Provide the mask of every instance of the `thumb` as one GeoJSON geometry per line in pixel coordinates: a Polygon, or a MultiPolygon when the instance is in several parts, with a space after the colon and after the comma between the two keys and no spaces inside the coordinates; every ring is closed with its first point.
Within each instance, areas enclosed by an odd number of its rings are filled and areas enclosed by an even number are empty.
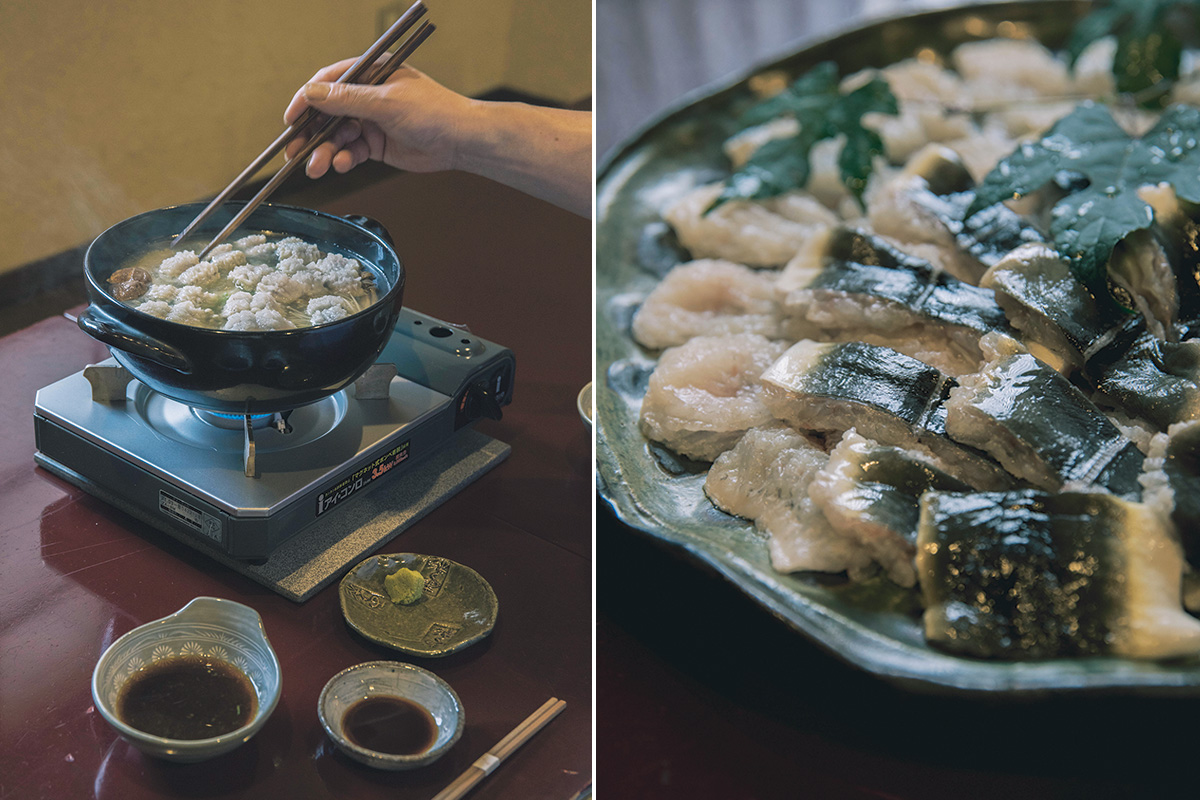
{"type": "Polygon", "coordinates": [[[373,119],[381,108],[381,88],[362,84],[321,82],[311,82],[303,85],[302,92],[305,100],[318,110],[332,116],[345,116],[363,119],[373,119]]]}

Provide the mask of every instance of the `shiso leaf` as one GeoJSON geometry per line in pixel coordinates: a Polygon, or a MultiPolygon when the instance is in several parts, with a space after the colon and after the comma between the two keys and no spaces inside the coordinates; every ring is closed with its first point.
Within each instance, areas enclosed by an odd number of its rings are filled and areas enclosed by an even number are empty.
{"type": "Polygon", "coordinates": [[[1173,18],[1183,12],[1193,12],[1200,8],[1200,0],[1110,0],[1100,4],[1076,24],[1067,46],[1068,60],[1072,66],[1089,44],[1106,36],[1115,36],[1117,41],[1112,70],[1118,92],[1139,96],[1145,105],[1154,105],[1166,97],[1168,88],[1179,76],[1181,58],[1184,46],[1177,31],[1191,29],[1195,26],[1173,18]]]}
{"type": "Polygon", "coordinates": [[[1139,187],[1168,183],[1179,197],[1192,203],[1200,202],[1200,109],[1179,105],[1168,108],[1153,128],[1139,139],[1129,137],[1104,106],[1084,103],[1053,126],[1040,141],[1022,144],[1015,152],[1001,160],[979,186],[967,216],[1000,201],[1022,197],[1045,186],[1063,172],[1082,176],[1086,180],[1072,183],[1075,188],[1055,203],[1051,211],[1050,236],[1053,245],[1069,260],[1076,276],[1098,297],[1108,296],[1105,266],[1115,245],[1131,232],[1149,227],[1154,221],[1153,209],[1136,194],[1139,187]]]}
{"type": "Polygon", "coordinates": [[[760,124],[782,116],[792,116],[801,124],[797,136],[767,142],[728,180],[724,189],[707,211],[734,199],[767,199],[804,186],[811,172],[810,155],[813,146],[821,140],[844,136],[845,142],[838,160],[842,179],[860,201],[873,167],[873,157],[883,154],[884,145],[878,134],[862,125],[862,115],[873,112],[895,115],[899,113],[897,101],[884,80],[876,76],[864,84],[844,94],[840,91],[836,64],[832,62],[822,62],[798,78],[783,91],[748,110],[740,120],[747,126],[760,124]]]}

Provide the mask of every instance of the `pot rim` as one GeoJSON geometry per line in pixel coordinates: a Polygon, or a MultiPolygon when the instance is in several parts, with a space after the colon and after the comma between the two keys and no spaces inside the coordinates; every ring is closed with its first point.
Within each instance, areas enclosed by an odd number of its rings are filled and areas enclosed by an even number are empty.
{"type": "MultiPolygon", "coordinates": [[[[324,329],[343,324],[373,312],[404,288],[406,269],[394,245],[373,231],[343,216],[304,207],[282,204],[262,203],[259,208],[299,212],[317,217],[334,220],[339,224],[346,225],[369,237],[390,251],[396,262],[398,273],[387,292],[379,296],[374,303],[343,318],[319,324],[280,330],[240,331],[208,327],[172,321],[146,313],[113,297],[102,285],[89,267],[93,250],[97,243],[114,231],[150,215],[192,207],[200,209],[206,204],[199,202],[172,205],[145,211],[115,223],[95,237],[84,252],[83,271],[89,291],[98,292],[103,300],[117,306],[124,312],[134,313],[136,319],[163,325],[168,329],[177,329],[235,338],[249,336],[271,338],[283,338],[300,335],[307,331],[324,329]]],[[[243,206],[247,201],[227,201],[226,206],[243,206]]],[[[97,298],[89,296],[89,305],[97,307],[97,298]]],[[[371,264],[373,273],[380,271],[376,265],[371,264]]]]}

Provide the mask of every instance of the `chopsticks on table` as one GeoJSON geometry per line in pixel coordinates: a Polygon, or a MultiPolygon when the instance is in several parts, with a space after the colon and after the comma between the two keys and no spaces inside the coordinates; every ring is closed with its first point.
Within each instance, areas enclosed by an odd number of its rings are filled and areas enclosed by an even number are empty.
{"type": "Polygon", "coordinates": [[[567,702],[552,697],[514,729],[463,773],[435,796],[432,800],[457,800],[462,797],[481,780],[492,772],[498,765],[562,711],[567,702]]]}
{"type": "MultiPolygon", "coordinates": [[[[288,127],[192,220],[173,240],[174,247],[206,220],[235,192],[307,127],[315,127],[314,132],[302,150],[282,167],[226,226],[198,254],[202,259],[235,229],[322,143],[327,140],[344,118],[331,118],[310,107],[288,127]]],[[[372,85],[382,84],[432,33],[437,27],[425,20],[383,63],[377,63],[381,56],[400,40],[427,11],[422,0],[417,0],[372,46],[359,57],[336,82],[357,82],[372,85]]]]}

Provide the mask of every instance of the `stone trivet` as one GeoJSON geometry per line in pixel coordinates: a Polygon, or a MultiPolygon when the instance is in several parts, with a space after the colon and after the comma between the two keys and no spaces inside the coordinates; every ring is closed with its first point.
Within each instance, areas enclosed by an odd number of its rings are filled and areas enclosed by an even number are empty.
{"type": "MultiPolygon", "coordinates": [[[[321,518],[282,543],[264,564],[251,564],[207,548],[197,548],[211,558],[294,601],[303,602],[342,575],[344,571],[399,534],[469,484],[504,460],[511,451],[510,446],[472,429],[464,429],[396,480],[388,482],[321,518]]],[[[43,466],[108,503],[153,526],[154,518],[59,464],[38,462],[43,466]]],[[[196,542],[168,530],[164,532],[192,546],[196,542]]]]}

